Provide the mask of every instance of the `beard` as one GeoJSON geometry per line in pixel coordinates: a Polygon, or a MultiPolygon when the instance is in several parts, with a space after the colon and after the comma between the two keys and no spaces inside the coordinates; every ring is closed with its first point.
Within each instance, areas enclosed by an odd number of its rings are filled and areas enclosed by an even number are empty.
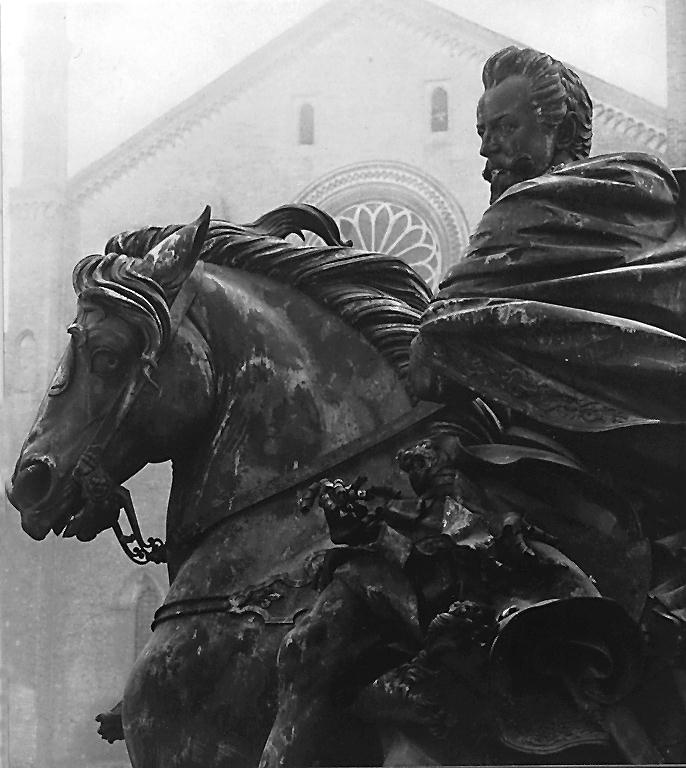
{"type": "Polygon", "coordinates": [[[489,159],[487,161],[482,174],[483,178],[490,183],[491,191],[489,203],[493,204],[507,189],[516,184],[539,175],[536,169],[531,155],[527,154],[521,154],[514,159],[507,167],[494,168],[489,159]]]}

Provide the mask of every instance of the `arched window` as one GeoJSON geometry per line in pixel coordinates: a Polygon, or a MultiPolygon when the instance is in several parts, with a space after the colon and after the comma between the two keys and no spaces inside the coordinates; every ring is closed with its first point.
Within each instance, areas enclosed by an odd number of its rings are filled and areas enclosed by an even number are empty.
{"type": "MultiPolygon", "coordinates": [[[[468,222],[460,206],[441,185],[421,170],[404,164],[389,162],[371,162],[350,166],[323,176],[300,193],[295,200],[323,208],[335,219],[344,240],[352,240],[354,247],[371,252],[388,254],[399,257],[411,265],[434,290],[443,272],[461,259],[468,240],[468,222]]],[[[317,235],[307,234],[307,245],[322,245],[317,235]]],[[[426,104],[428,108],[430,92],[426,92],[426,104]]]]}
{"type": "Polygon", "coordinates": [[[151,633],[151,624],[154,614],[160,603],[160,595],[158,589],[149,577],[146,577],[141,586],[135,606],[135,620],[134,648],[135,658],[139,655],[149,638],[151,633]]]}
{"type": "Polygon", "coordinates": [[[448,130],[448,94],[444,87],[438,86],[432,91],[431,98],[431,132],[444,132],[448,130]]]}
{"type": "Polygon", "coordinates": [[[30,392],[34,390],[37,384],[38,378],[37,351],[37,344],[33,333],[29,330],[24,330],[17,339],[18,367],[16,381],[16,389],[21,392],[30,392]]]}
{"type": "Polygon", "coordinates": [[[309,103],[304,103],[300,106],[299,115],[299,123],[298,136],[299,144],[304,145],[310,145],[314,144],[314,107],[309,103]]]}

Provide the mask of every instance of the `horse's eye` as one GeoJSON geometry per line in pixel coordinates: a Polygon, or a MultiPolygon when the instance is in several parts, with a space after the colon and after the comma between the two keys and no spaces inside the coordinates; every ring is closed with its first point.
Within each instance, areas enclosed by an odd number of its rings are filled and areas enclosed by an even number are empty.
{"type": "Polygon", "coordinates": [[[98,350],[91,356],[91,371],[97,375],[108,376],[117,372],[120,366],[121,361],[119,356],[115,353],[109,350],[98,350]]]}

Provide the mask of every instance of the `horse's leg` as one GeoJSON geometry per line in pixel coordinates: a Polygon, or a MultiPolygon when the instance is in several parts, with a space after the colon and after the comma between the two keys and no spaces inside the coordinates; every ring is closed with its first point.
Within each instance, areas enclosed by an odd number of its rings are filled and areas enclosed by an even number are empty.
{"type": "Polygon", "coordinates": [[[260,617],[209,614],[164,622],[158,626],[131,671],[124,691],[122,718],[129,757],[134,768],[254,768],[258,762],[276,711],[277,689],[276,658],[285,628],[265,625],[260,617]]]}
{"type": "Polygon", "coordinates": [[[120,700],[112,709],[107,712],[101,713],[96,716],[95,721],[100,723],[98,733],[102,739],[107,741],[111,744],[118,740],[123,740],[124,738],[121,716],[122,701],[120,700]]]}
{"type": "Polygon", "coordinates": [[[279,689],[279,709],[262,757],[261,768],[310,765],[314,762],[336,763],[341,759],[349,739],[354,737],[355,726],[337,704],[336,681],[354,666],[355,662],[378,643],[378,638],[362,619],[363,607],[358,598],[344,582],[336,579],[323,591],[313,609],[284,639],[278,655],[279,689]]]}
{"type": "Polygon", "coordinates": [[[396,579],[382,559],[364,562],[361,569],[350,563],[359,576],[351,581],[337,573],[319,597],[309,614],[283,639],[278,657],[279,691],[279,709],[262,756],[261,768],[282,768],[318,764],[339,765],[381,764],[383,756],[376,729],[346,712],[346,705],[351,702],[361,686],[378,676],[390,662],[389,652],[383,657],[378,653],[383,646],[381,635],[375,630],[379,617],[371,611],[378,609],[371,585],[367,594],[355,584],[382,585],[390,589],[390,582],[396,579]]]}

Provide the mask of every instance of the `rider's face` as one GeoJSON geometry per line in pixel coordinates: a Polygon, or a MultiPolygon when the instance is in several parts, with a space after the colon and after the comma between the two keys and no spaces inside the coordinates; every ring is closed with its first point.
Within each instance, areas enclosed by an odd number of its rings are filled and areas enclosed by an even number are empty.
{"type": "Polygon", "coordinates": [[[482,139],[480,154],[488,159],[483,177],[491,183],[492,194],[491,203],[510,186],[520,181],[538,176],[550,168],[555,154],[557,131],[541,121],[531,101],[529,84],[525,76],[513,75],[485,91],[478,103],[477,112],[477,130],[482,139]]]}

